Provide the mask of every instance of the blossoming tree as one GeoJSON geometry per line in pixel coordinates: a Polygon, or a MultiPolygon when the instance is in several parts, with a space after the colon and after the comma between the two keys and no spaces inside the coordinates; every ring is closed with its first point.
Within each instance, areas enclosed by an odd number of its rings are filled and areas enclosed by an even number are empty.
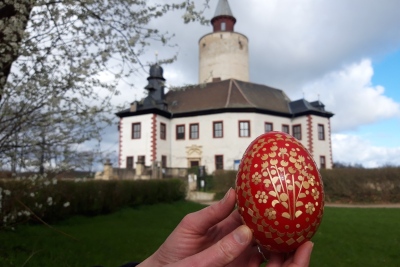
{"type": "MultiPolygon", "coordinates": [[[[100,140],[101,129],[109,123],[113,108],[110,103],[110,97],[118,93],[116,88],[121,79],[129,77],[143,67],[140,59],[143,55],[146,47],[155,42],[169,45],[172,36],[149,26],[151,20],[161,17],[171,11],[182,10],[184,22],[197,21],[205,23],[200,10],[195,8],[194,3],[187,0],[161,1],[113,0],[104,1],[96,0],[2,0],[0,6],[0,162],[14,170],[19,166],[23,168],[34,166],[43,173],[45,163],[68,166],[70,153],[75,153],[74,146],[93,139],[100,140]],[[106,72],[114,77],[111,81],[103,81],[99,75],[106,72]]],[[[171,62],[174,58],[166,58],[163,62],[171,62]]],[[[209,0],[203,0],[205,7],[209,0]]]]}

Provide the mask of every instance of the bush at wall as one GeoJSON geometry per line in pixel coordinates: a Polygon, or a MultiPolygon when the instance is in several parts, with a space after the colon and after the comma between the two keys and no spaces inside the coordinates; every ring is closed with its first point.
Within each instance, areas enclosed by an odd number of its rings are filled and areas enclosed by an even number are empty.
{"type": "Polygon", "coordinates": [[[172,179],[164,180],[134,181],[130,181],[126,180],[122,181],[101,181],[97,180],[76,182],[72,181],[57,181],[45,179],[38,179],[34,180],[24,179],[26,180],[0,182],[0,186],[1,190],[0,195],[0,225],[7,226],[29,219],[40,220],[47,222],[53,222],[67,218],[74,215],[79,215],[90,216],[109,213],[120,209],[123,207],[132,207],[144,204],[153,204],[161,202],[171,202],[185,199],[186,193],[185,186],[182,181],[172,179]]]}
{"type": "Polygon", "coordinates": [[[363,203],[372,203],[387,202],[400,203],[400,168],[392,167],[387,167],[385,168],[368,169],[360,168],[322,170],[321,173],[324,183],[324,187],[327,202],[337,202],[350,203],[354,202],[363,203]]]}
{"type": "MultiPolygon", "coordinates": [[[[400,203],[400,168],[392,167],[369,169],[359,168],[337,169],[322,170],[321,173],[324,184],[325,198],[327,202],[354,203],[380,203],[387,202],[400,203]]],[[[212,190],[217,193],[216,198],[223,197],[226,191],[231,187],[235,187],[236,171],[216,171],[214,177],[213,186],[212,190]]]]}

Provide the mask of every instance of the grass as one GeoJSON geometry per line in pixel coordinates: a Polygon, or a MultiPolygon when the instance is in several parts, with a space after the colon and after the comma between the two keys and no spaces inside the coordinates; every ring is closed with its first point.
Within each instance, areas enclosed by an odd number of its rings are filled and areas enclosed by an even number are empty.
{"type": "Polygon", "coordinates": [[[186,214],[205,207],[197,203],[187,202],[176,202],[172,204],[160,204],[149,206],[143,206],[133,209],[125,209],[110,215],[100,216],[90,218],[82,217],[75,217],[55,225],[55,228],[76,238],[78,241],[65,236],[42,225],[30,226],[21,226],[13,232],[0,232],[0,266],[32,267],[37,266],[77,267],[101,265],[107,267],[116,267],[130,261],[138,261],[142,260],[154,252],[186,214]],[[31,257],[25,266],[23,263],[31,257]]]}
{"type": "Polygon", "coordinates": [[[312,260],[312,266],[350,266],[354,267],[359,266],[391,266],[396,267],[400,266],[400,209],[374,209],[340,208],[326,208],[322,223],[320,228],[313,239],[315,243],[312,260]]]}
{"type": "MultiPolygon", "coordinates": [[[[111,215],[92,217],[94,218],[75,217],[55,225],[55,228],[77,238],[75,240],[41,225],[31,226],[21,226],[14,232],[0,232],[0,266],[15,266],[40,267],[53,266],[63,267],[70,266],[89,266],[101,265],[107,267],[117,267],[129,261],[138,261],[142,260],[152,253],[159,246],[185,214],[201,209],[202,205],[189,202],[178,202],[171,204],[159,204],[151,206],[143,206],[133,209],[125,209],[111,215]]],[[[365,209],[327,208],[320,228],[313,239],[315,243],[311,266],[400,266],[400,209],[365,209]]]]}

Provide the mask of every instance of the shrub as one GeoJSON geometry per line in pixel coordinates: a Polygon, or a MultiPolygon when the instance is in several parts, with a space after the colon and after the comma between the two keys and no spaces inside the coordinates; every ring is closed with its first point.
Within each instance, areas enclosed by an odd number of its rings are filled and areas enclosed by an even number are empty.
{"type": "Polygon", "coordinates": [[[234,188],[235,186],[236,175],[237,171],[229,170],[216,170],[214,174],[214,179],[212,183],[214,187],[213,189],[216,193],[215,198],[219,199],[222,198],[229,189],[230,188],[234,188]]]}
{"type": "Polygon", "coordinates": [[[326,195],[326,200],[330,202],[345,202],[343,203],[358,202],[372,203],[383,202],[400,202],[400,168],[390,167],[385,168],[367,169],[362,168],[321,170],[321,174],[323,178],[324,188],[326,195]]]}
{"type": "MultiPolygon", "coordinates": [[[[392,167],[369,169],[359,168],[337,169],[321,170],[322,179],[324,184],[325,198],[327,202],[353,203],[379,203],[400,202],[400,168],[392,167]]],[[[218,171],[214,174],[212,191],[216,192],[216,198],[218,199],[224,196],[225,192],[231,187],[235,187],[236,171],[218,171]]]]}
{"type": "Polygon", "coordinates": [[[134,181],[125,180],[121,181],[114,180],[108,181],[95,180],[75,182],[73,181],[61,181],[45,179],[22,179],[24,180],[0,181],[0,225],[4,226],[9,225],[26,220],[27,218],[52,222],[64,219],[74,215],[78,215],[91,216],[113,212],[127,206],[132,207],[144,204],[153,204],[161,202],[169,202],[183,200],[186,195],[185,187],[182,181],[172,179],[164,180],[134,181]]]}

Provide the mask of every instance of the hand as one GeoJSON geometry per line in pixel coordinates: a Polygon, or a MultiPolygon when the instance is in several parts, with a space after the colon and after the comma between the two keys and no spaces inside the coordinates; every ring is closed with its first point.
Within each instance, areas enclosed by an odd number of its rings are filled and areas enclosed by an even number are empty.
{"type": "MultiPolygon", "coordinates": [[[[180,267],[194,266],[199,267],[222,267],[226,266],[237,267],[258,267],[264,260],[264,259],[252,237],[252,231],[246,226],[242,225],[240,216],[236,210],[232,212],[235,204],[235,194],[234,190],[230,189],[221,201],[194,213],[187,215],[179,224],[157,251],[137,267],[155,267],[159,266],[180,267]]],[[[269,261],[266,267],[307,267],[310,261],[310,257],[313,245],[310,240],[299,247],[295,253],[291,253],[285,260],[285,254],[274,253],[270,253],[268,257],[269,261]]]]}
{"type": "Polygon", "coordinates": [[[253,240],[251,230],[246,226],[242,225],[241,219],[237,211],[232,212],[235,204],[235,193],[233,189],[230,189],[221,201],[199,211],[186,216],[156,252],[138,266],[143,267],[149,266],[154,267],[160,266],[179,267],[195,266],[204,267],[242,266],[257,267],[263,262],[262,256],[253,240]]]}
{"type": "Polygon", "coordinates": [[[312,252],[313,244],[311,241],[307,241],[298,248],[297,249],[294,253],[290,253],[286,259],[285,261],[285,254],[273,253],[270,254],[268,263],[265,267],[305,267],[309,266],[311,253],[312,252]]]}

